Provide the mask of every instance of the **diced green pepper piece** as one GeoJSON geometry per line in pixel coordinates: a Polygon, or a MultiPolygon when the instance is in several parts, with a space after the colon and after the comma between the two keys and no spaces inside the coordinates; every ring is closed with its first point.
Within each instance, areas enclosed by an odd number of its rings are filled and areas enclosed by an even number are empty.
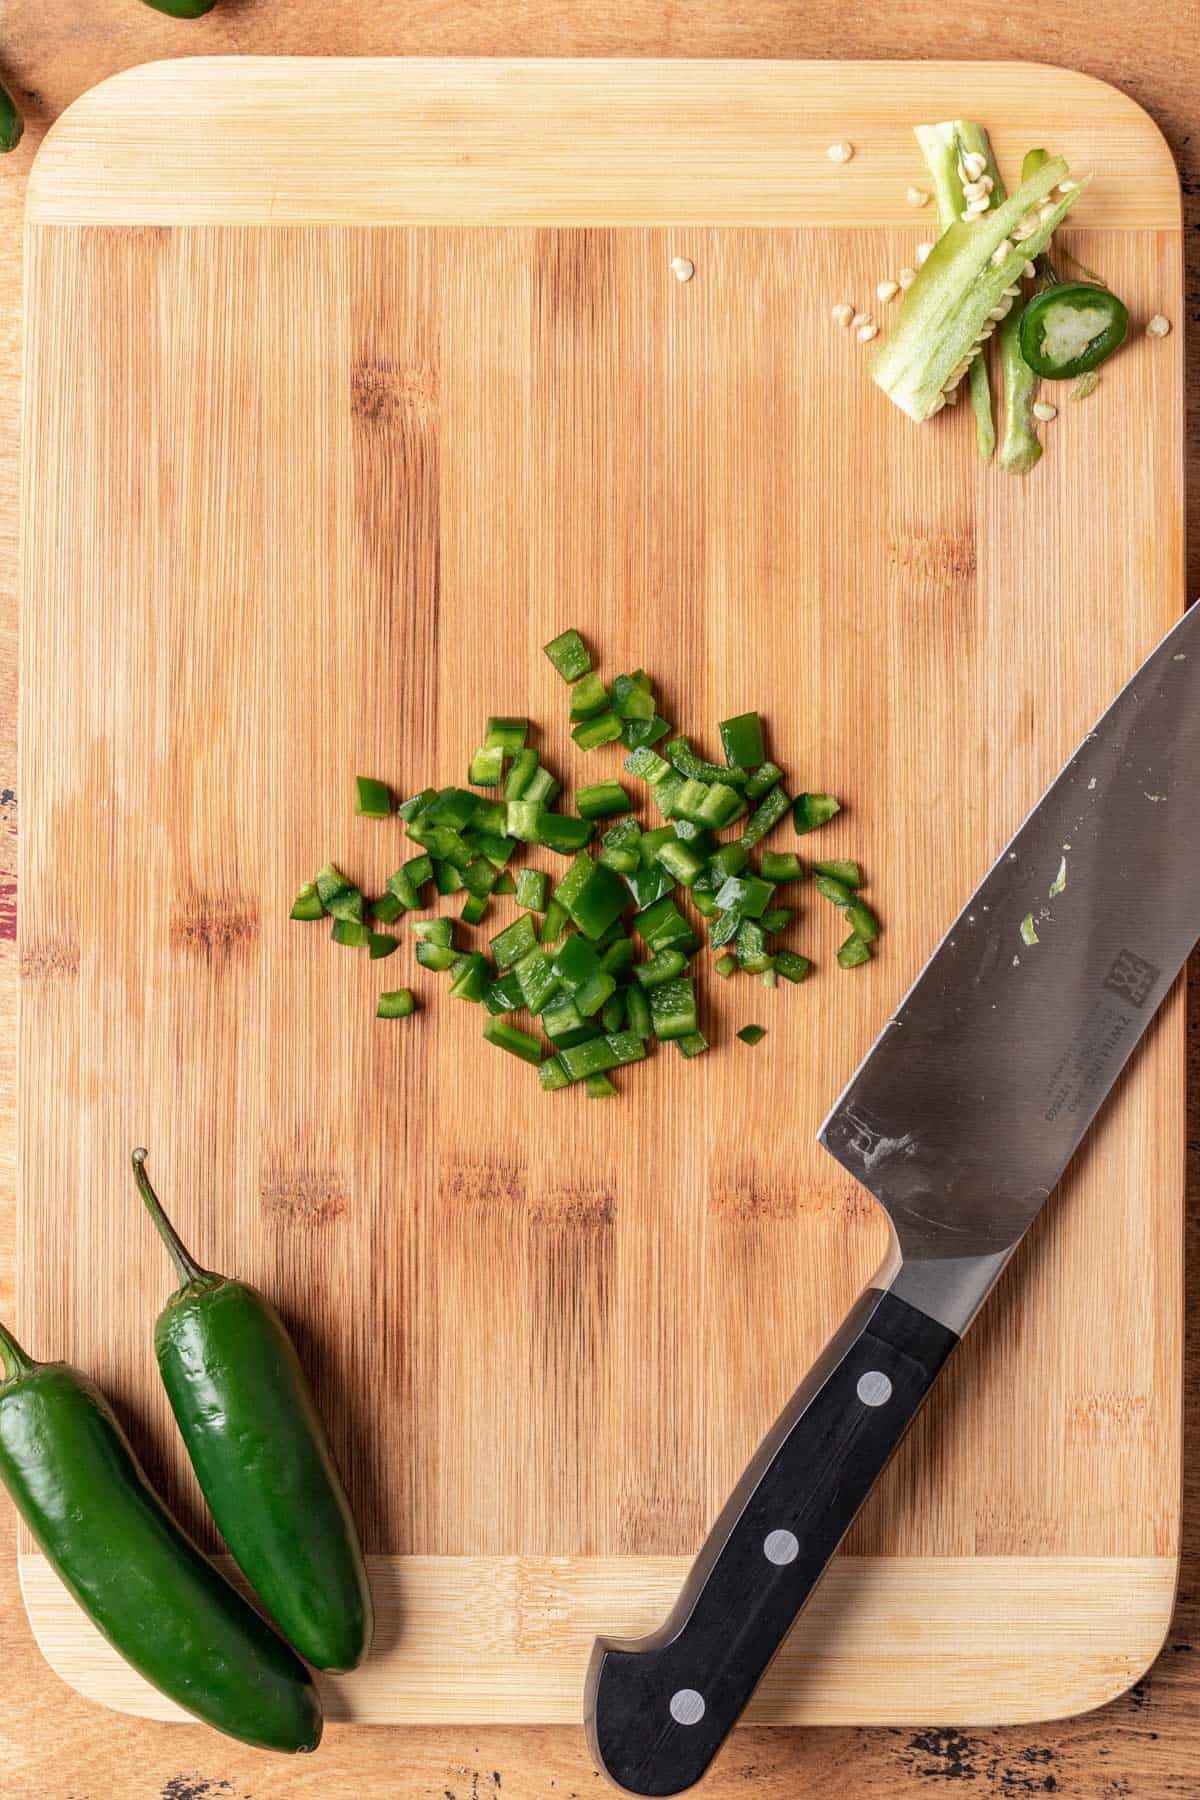
{"type": "Polygon", "coordinates": [[[448,827],[455,831],[460,831],[474,819],[480,804],[479,797],[464,788],[448,787],[441,790],[429,806],[424,816],[430,824],[448,827]]]}
{"type": "Polygon", "coordinates": [[[657,852],[657,859],[671,874],[676,881],[685,887],[691,887],[704,869],[704,862],[688,846],[672,836],[671,840],[660,845],[657,852]]]}
{"type": "Polygon", "coordinates": [[[718,911],[715,899],[712,895],[706,892],[698,892],[695,884],[690,891],[693,902],[696,908],[706,920],[715,917],[718,911]]]}
{"type": "Polygon", "coordinates": [[[618,1066],[619,1059],[605,1037],[601,1036],[570,1046],[566,1046],[559,1051],[559,1059],[570,1081],[586,1080],[589,1076],[606,1071],[618,1066]]]}
{"type": "Polygon", "coordinates": [[[760,872],[764,879],[776,884],[799,881],[805,878],[805,868],[800,858],[793,853],[763,852],[760,859],[760,872]]]}
{"type": "Polygon", "coordinates": [[[749,852],[741,840],[735,840],[721,846],[710,859],[710,868],[723,879],[740,874],[749,864],[749,852]]]}
{"type": "Polygon", "coordinates": [[[635,750],[625,758],[624,766],[627,771],[653,785],[657,785],[671,773],[671,764],[648,747],[642,747],[635,750]]]}
{"type": "Polygon", "coordinates": [[[880,930],[878,919],[871,908],[860,899],[855,898],[847,909],[847,919],[854,932],[863,942],[870,943],[878,938],[880,930]]]}
{"type": "Polygon", "coordinates": [[[318,873],[314,883],[325,911],[333,918],[360,923],[364,920],[364,899],[360,889],[349,881],[347,877],[333,864],[329,862],[318,873]]]}
{"type": "Polygon", "coordinates": [[[407,910],[402,901],[395,893],[390,891],[371,902],[368,909],[371,918],[379,924],[393,924],[407,910]]]}
{"type": "Polygon", "coordinates": [[[833,876],[817,873],[814,877],[814,886],[819,894],[839,907],[846,908],[855,900],[855,890],[833,876]]]}
{"type": "Polygon", "coordinates": [[[751,769],[765,762],[765,748],[760,716],[756,710],[722,721],[719,728],[727,764],[743,769],[751,769]]]}
{"type": "Polygon", "coordinates": [[[760,978],[763,986],[770,989],[775,989],[778,984],[778,977],[774,966],[763,971],[760,978]]]}
{"type": "Polygon", "coordinates": [[[615,741],[621,737],[621,722],[615,713],[607,710],[596,717],[579,724],[572,731],[572,739],[581,750],[589,751],[615,741]]]}
{"type": "Polygon", "coordinates": [[[332,927],[332,938],[335,943],[349,947],[366,947],[370,942],[372,934],[370,929],[365,923],[347,919],[335,918],[332,927]]]}
{"type": "Polygon", "coordinates": [[[766,1028],[756,1024],[748,1024],[736,1033],[737,1039],[750,1046],[756,1046],[766,1034],[766,1028]]]}
{"type": "Polygon", "coordinates": [[[583,721],[596,717],[609,710],[610,700],[608,690],[598,674],[590,672],[583,675],[574,686],[570,701],[570,718],[572,722],[583,721]]]}
{"type": "Polygon", "coordinates": [[[561,988],[560,978],[552,971],[550,958],[539,945],[531,950],[514,965],[514,971],[519,982],[526,1007],[536,1015],[561,988]]]}
{"type": "Polygon", "coordinates": [[[516,885],[517,904],[533,912],[542,913],[546,912],[549,882],[549,878],[544,872],[530,868],[519,870],[516,885]]]}
{"type": "Polygon", "coordinates": [[[856,967],[870,961],[872,952],[869,945],[856,933],[852,933],[839,948],[836,954],[839,966],[845,969],[856,967]]]}
{"type": "Polygon", "coordinates": [[[626,1014],[626,991],[619,988],[605,1001],[601,1014],[601,1024],[606,1034],[620,1031],[624,1025],[626,1014]]]}
{"type": "Polygon", "coordinates": [[[294,902],[290,915],[292,920],[309,922],[318,920],[324,916],[324,908],[315,882],[304,883],[294,902]]]}
{"type": "Polygon", "coordinates": [[[812,966],[809,958],[789,950],[781,950],[775,953],[774,967],[776,972],[791,983],[799,983],[809,975],[812,966]]]}
{"type": "Polygon", "coordinates": [[[774,891],[772,884],[752,875],[731,877],[725,881],[716,896],[717,905],[723,911],[737,910],[743,918],[759,918],[768,907],[774,891]]]}
{"type": "Polygon", "coordinates": [[[667,757],[680,775],[706,782],[718,782],[744,789],[748,778],[744,770],[714,764],[696,756],[685,737],[679,736],[669,741],[665,747],[667,757]]]}
{"type": "Polygon", "coordinates": [[[652,953],[676,945],[683,939],[691,935],[691,928],[668,894],[638,913],[633,920],[634,927],[652,953]]]}
{"type": "Polygon", "coordinates": [[[852,889],[860,887],[863,879],[860,865],[854,860],[833,860],[814,862],[812,868],[814,875],[827,876],[852,889]]]}
{"type": "Polygon", "coordinates": [[[493,747],[485,746],[476,750],[469,766],[468,779],[471,784],[486,787],[495,787],[500,785],[503,775],[504,753],[503,748],[497,745],[493,747]]]}
{"type": "MultiPolygon", "coordinates": [[[[470,834],[470,848],[489,861],[499,873],[507,864],[517,848],[517,840],[509,836],[481,830],[477,831],[473,830],[470,834]]],[[[492,891],[500,891],[498,887],[492,891]]]]}
{"type": "Polygon", "coordinates": [[[574,855],[588,843],[593,833],[594,828],[591,820],[540,810],[536,814],[534,841],[543,846],[564,855],[574,855]]]}
{"type": "Polygon", "coordinates": [[[640,855],[635,843],[625,847],[610,847],[606,844],[599,853],[598,861],[622,875],[630,875],[640,868],[640,855]]]}
{"type": "Polygon", "coordinates": [[[736,938],[742,919],[740,912],[736,909],[732,909],[721,914],[709,928],[709,944],[714,949],[722,947],[736,938]]]}
{"type": "Polygon", "coordinates": [[[494,897],[513,896],[516,892],[516,885],[511,874],[505,869],[500,874],[493,892],[494,897]]]}
{"type": "Polygon", "coordinates": [[[412,928],[413,936],[420,942],[427,942],[449,947],[453,944],[453,923],[449,918],[439,917],[414,922],[412,928]]]}
{"type": "Polygon", "coordinates": [[[434,972],[447,972],[458,960],[458,954],[451,946],[425,941],[418,941],[416,949],[416,959],[419,965],[434,972]]]}
{"type": "Polygon", "coordinates": [[[382,1019],[394,1019],[410,1017],[414,1012],[416,1003],[412,991],[406,988],[396,990],[381,992],[377,999],[376,1017],[382,1019]]]}
{"type": "Polygon", "coordinates": [[[607,1034],[605,1040],[619,1067],[637,1061],[644,1060],[646,1055],[645,1044],[637,1034],[630,1031],[607,1034]]]}
{"type": "Polygon", "coordinates": [[[576,1005],[583,1018],[591,1018],[600,1011],[616,990],[617,985],[615,977],[603,969],[597,969],[595,973],[580,984],[575,993],[576,1005]]]}
{"type": "Polygon", "coordinates": [[[738,927],[736,948],[739,963],[743,969],[751,973],[761,973],[766,969],[773,966],[774,958],[767,948],[765,931],[757,920],[744,919],[738,927]]]}
{"type": "Polygon", "coordinates": [[[356,814],[363,817],[380,818],[389,817],[393,810],[393,799],[387,784],[378,779],[356,776],[356,814]]]}
{"type": "Polygon", "coordinates": [[[544,1091],[558,1091],[571,1085],[570,1080],[557,1056],[549,1056],[540,1065],[538,1071],[541,1086],[544,1091]]]}
{"type": "Polygon", "coordinates": [[[612,817],[632,812],[632,803],[627,792],[617,780],[609,780],[576,789],[575,802],[580,817],[590,820],[612,817]]]}
{"type": "Polygon", "coordinates": [[[499,869],[485,857],[479,857],[461,871],[463,885],[471,895],[486,898],[492,891],[498,879],[499,869]]]}
{"type": "Polygon", "coordinates": [[[425,813],[436,797],[436,789],[426,788],[400,804],[396,809],[398,816],[407,824],[414,821],[425,813]]]}
{"type": "Polygon", "coordinates": [[[723,979],[728,979],[734,974],[738,967],[736,956],[726,953],[717,959],[714,966],[717,974],[723,979]]]}
{"type": "Polygon", "coordinates": [[[595,1028],[584,1020],[572,994],[558,993],[546,1002],[540,1015],[542,1027],[556,1049],[565,1048],[590,1040],[596,1035],[595,1028]]]}
{"type": "Polygon", "coordinates": [[[781,786],[775,786],[764,798],[753,813],[742,834],[742,843],[748,849],[759,843],[786,815],[792,803],[781,786]]]}
{"type": "Polygon", "coordinates": [[[368,946],[370,960],[384,960],[400,948],[400,940],[393,935],[372,931],[369,933],[368,946]]]}
{"type": "Polygon", "coordinates": [[[600,956],[594,945],[582,936],[572,934],[565,939],[555,952],[552,959],[553,971],[572,991],[600,970],[600,956]]]}
{"type": "Polygon", "coordinates": [[[536,804],[543,809],[549,808],[560,792],[560,784],[547,768],[541,766],[535,770],[526,787],[522,799],[536,804]]]}
{"type": "Polygon", "coordinates": [[[560,936],[567,921],[568,915],[566,909],[557,898],[552,898],[545,914],[539,934],[542,945],[555,943],[560,936]]]}
{"type": "Polygon", "coordinates": [[[635,947],[632,939],[623,935],[604,948],[601,960],[601,966],[607,973],[618,975],[624,972],[632,966],[635,958],[635,947]]]}
{"type": "Polygon", "coordinates": [[[635,985],[625,991],[627,1029],[629,1033],[643,1039],[651,1035],[652,1027],[649,1003],[645,993],[641,988],[635,985]]]}
{"type": "Polygon", "coordinates": [[[586,937],[596,940],[618,918],[628,905],[628,890],[615,872],[599,863],[591,862],[589,871],[574,898],[564,901],[574,922],[586,937]]]}
{"type": "Polygon", "coordinates": [[[760,915],[760,922],[764,930],[770,934],[778,934],[785,930],[795,916],[795,910],[790,908],[777,907],[768,909],[760,915]]]}
{"type": "Polygon", "coordinates": [[[582,638],[576,629],[568,629],[543,646],[544,653],[566,683],[575,683],[592,668],[589,654],[582,638]]]}
{"type": "Polygon", "coordinates": [[[841,810],[840,803],[830,795],[803,793],[793,802],[793,815],[796,834],[803,835],[829,821],[841,810]]]}
{"type": "Polygon", "coordinates": [[[674,879],[662,865],[655,862],[650,868],[642,867],[627,873],[626,879],[638,910],[646,910],[661,898],[670,896],[675,886],[674,879]]]}
{"type": "Polygon", "coordinates": [[[676,816],[678,800],[686,785],[688,779],[673,771],[654,787],[653,797],[662,818],[670,820],[676,816]]]}
{"type": "Polygon", "coordinates": [[[504,784],[504,798],[506,802],[519,800],[526,797],[526,790],[540,765],[537,751],[531,748],[524,748],[517,752],[504,784]]]}
{"type": "Polygon", "coordinates": [[[472,952],[454,978],[449,991],[451,997],[477,1003],[483,1000],[491,980],[491,970],[487,960],[481,952],[472,952]]]}
{"type": "Polygon", "coordinates": [[[534,917],[528,913],[523,913],[520,917],[490,940],[490,949],[498,968],[502,970],[512,967],[537,946],[537,940],[534,917]]]}
{"type": "Polygon", "coordinates": [[[696,1031],[675,1039],[675,1045],[678,1052],[685,1057],[690,1059],[707,1051],[709,1047],[708,1041],[701,1032],[696,1031]]]}
{"type": "Polygon", "coordinates": [[[553,890],[552,898],[569,912],[572,905],[590,875],[592,867],[592,858],[584,851],[578,855],[565,875],[553,890]]]}
{"type": "Polygon", "coordinates": [[[462,891],[465,885],[459,870],[450,861],[436,860],[434,865],[435,871],[435,880],[438,891],[443,896],[462,891]]]}
{"type": "Polygon", "coordinates": [[[413,889],[417,891],[435,877],[432,859],[428,853],[423,853],[408,860],[403,866],[403,872],[413,889]]]}
{"type": "Polygon", "coordinates": [[[685,819],[677,818],[672,821],[673,834],[678,841],[687,845],[706,865],[715,848],[715,841],[710,830],[685,819]]]}
{"type": "Polygon", "coordinates": [[[485,895],[477,895],[469,893],[460,910],[460,916],[465,924],[474,926],[480,924],[486,915],[489,907],[489,898],[485,895]]]}
{"type": "Polygon", "coordinates": [[[524,800],[507,803],[506,814],[506,835],[523,842],[537,843],[537,824],[541,808],[537,802],[524,800]]]}
{"type": "Polygon", "coordinates": [[[489,1017],[484,1027],[483,1036],[486,1041],[531,1064],[540,1065],[543,1057],[543,1048],[538,1039],[498,1016],[489,1017]]]}
{"type": "Polygon", "coordinates": [[[682,977],[651,988],[649,996],[652,1026],[655,1035],[661,1040],[682,1038],[698,1030],[694,984],[690,977],[682,977]]]}
{"type": "Polygon", "coordinates": [[[783,771],[774,763],[769,761],[763,763],[751,773],[746,785],[746,793],[748,800],[753,801],[761,798],[783,779],[783,771]]]}
{"type": "Polygon", "coordinates": [[[588,1098],[604,1098],[617,1096],[618,1091],[609,1074],[601,1072],[587,1077],[585,1081],[585,1090],[588,1098]]]}
{"type": "Polygon", "coordinates": [[[484,1003],[489,1013],[496,1015],[515,1010],[523,1006],[524,1002],[519,983],[513,971],[509,970],[491,982],[484,995],[484,1003]]]}
{"type": "Polygon", "coordinates": [[[652,691],[648,677],[641,672],[637,675],[620,674],[614,680],[611,687],[611,702],[613,710],[625,721],[636,720],[648,721],[655,717],[655,705],[652,691]]]}
{"type": "Polygon", "coordinates": [[[502,798],[488,799],[481,795],[476,797],[477,808],[468,828],[464,828],[464,836],[475,841],[487,835],[503,835],[506,819],[506,801],[502,798]]]}
{"type": "Polygon", "coordinates": [[[634,974],[641,987],[648,990],[679,977],[686,967],[686,957],[677,949],[669,947],[655,953],[647,962],[635,965],[634,974]]]}
{"type": "Polygon", "coordinates": [[[499,749],[503,755],[514,756],[525,747],[530,723],[527,718],[505,717],[489,717],[484,744],[485,749],[499,749]]]}
{"type": "Polygon", "coordinates": [[[626,747],[632,750],[652,745],[668,735],[671,728],[668,722],[656,713],[651,719],[629,719],[624,722],[622,733],[622,740],[626,747]]]}

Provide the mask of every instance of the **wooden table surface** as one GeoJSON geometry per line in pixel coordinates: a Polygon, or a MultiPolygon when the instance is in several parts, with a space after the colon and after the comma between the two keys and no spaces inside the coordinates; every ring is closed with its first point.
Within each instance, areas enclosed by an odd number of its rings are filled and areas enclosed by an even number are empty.
{"type": "MultiPolygon", "coordinates": [[[[1193,5],[1157,0],[1008,0],[1003,8],[948,10],[943,0],[906,0],[904,7],[848,7],[825,0],[435,0],[338,0],[227,0],[205,21],[176,22],[130,0],[6,0],[0,69],[27,117],[26,141],[0,168],[0,902],[0,1310],[11,1317],[15,1195],[14,1060],[17,786],[17,512],[21,306],[21,213],[26,172],[42,131],[84,88],[133,63],[186,54],[602,55],[1028,59],[1072,65],[1122,87],[1146,107],[1164,131],[1179,164],[1184,185],[1189,297],[1189,495],[1200,497],[1200,135],[1196,104],[1200,49],[1193,5]]],[[[10,1800],[263,1800],[273,1796],[395,1796],[397,1800],[548,1800],[600,1794],[578,1729],[330,1729],[318,1758],[303,1764],[244,1749],[199,1728],[156,1725],[92,1708],[48,1672],[34,1646],[17,1591],[12,1510],[0,1502],[0,1658],[6,1698],[0,1717],[0,1791],[10,1800]]],[[[1052,1794],[1087,1800],[1154,1800],[1200,1794],[1200,1322],[1188,1330],[1185,1436],[1184,1548],[1178,1609],[1162,1657],[1129,1694],[1100,1712],[1060,1723],[991,1730],[744,1729],[735,1735],[703,1791],[707,1800],[788,1800],[809,1793],[831,1800],[907,1800],[961,1780],[974,1799],[1052,1794]]],[[[1194,981],[1189,1021],[1189,1293],[1200,1298],[1200,985],[1194,981]]],[[[1199,538],[1189,548],[1188,594],[1200,592],[1199,538]]]]}

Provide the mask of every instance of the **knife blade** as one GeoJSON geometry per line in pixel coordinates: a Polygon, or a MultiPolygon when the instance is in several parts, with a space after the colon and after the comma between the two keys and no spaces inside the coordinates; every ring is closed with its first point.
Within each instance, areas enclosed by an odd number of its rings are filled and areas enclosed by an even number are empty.
{"type": "Polygon", "coordinates": [[[880,1202],[893,1226],[886,1260],[770,1430],[713,1526],[671,1614],[658,1632],[637,1641],[597,1640],[588,1670],[585,1715],[593,1757],[618,1787],[654,1797],[682,1792],[702,1777],[942,1369],[1063,1171],[1200,936],[1200,603],[1190,610],[1143,663],[997,858],[861,1064],[818,1134],[822,1145],[880,1202]]]}

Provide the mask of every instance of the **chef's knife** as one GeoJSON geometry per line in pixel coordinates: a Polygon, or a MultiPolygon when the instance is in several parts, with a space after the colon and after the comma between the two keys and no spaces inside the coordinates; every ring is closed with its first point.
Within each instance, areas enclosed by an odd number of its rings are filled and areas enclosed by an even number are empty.
{"type": "Polygon", "coordinates": [[[768,1434],[713,1526],[668,1621],[653,1635],[631,1642],[597,1640],[588,1671],[586,1713],[592,1755],[619,1787],[648,1797],[679,1793],[703,1775],[955,1347],[1051,1191],[1200,935],[1200,602],[1154,651],[1087,737],[976,890],[856,1073],[819,1134],[824,1147],[880,1202],[893,1223],[889,1256],[768,1434]]]}

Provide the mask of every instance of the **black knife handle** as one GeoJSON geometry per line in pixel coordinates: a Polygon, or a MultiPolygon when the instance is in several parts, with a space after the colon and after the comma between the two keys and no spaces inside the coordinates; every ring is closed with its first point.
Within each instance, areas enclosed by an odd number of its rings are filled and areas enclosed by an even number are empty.
{"type": "Polygon", "coordinates": [[[714,1525],[665,1624],[652,1635],[633,1642],[596,1641],[588,1672],[585,1716],[593,1757],[617,1785],[637,1795],[676,1795],[701,1779],[959,1340],[955,1333],[888,1291],[870,1287],[858,1300],[764,1440],[714,1525]]]}

